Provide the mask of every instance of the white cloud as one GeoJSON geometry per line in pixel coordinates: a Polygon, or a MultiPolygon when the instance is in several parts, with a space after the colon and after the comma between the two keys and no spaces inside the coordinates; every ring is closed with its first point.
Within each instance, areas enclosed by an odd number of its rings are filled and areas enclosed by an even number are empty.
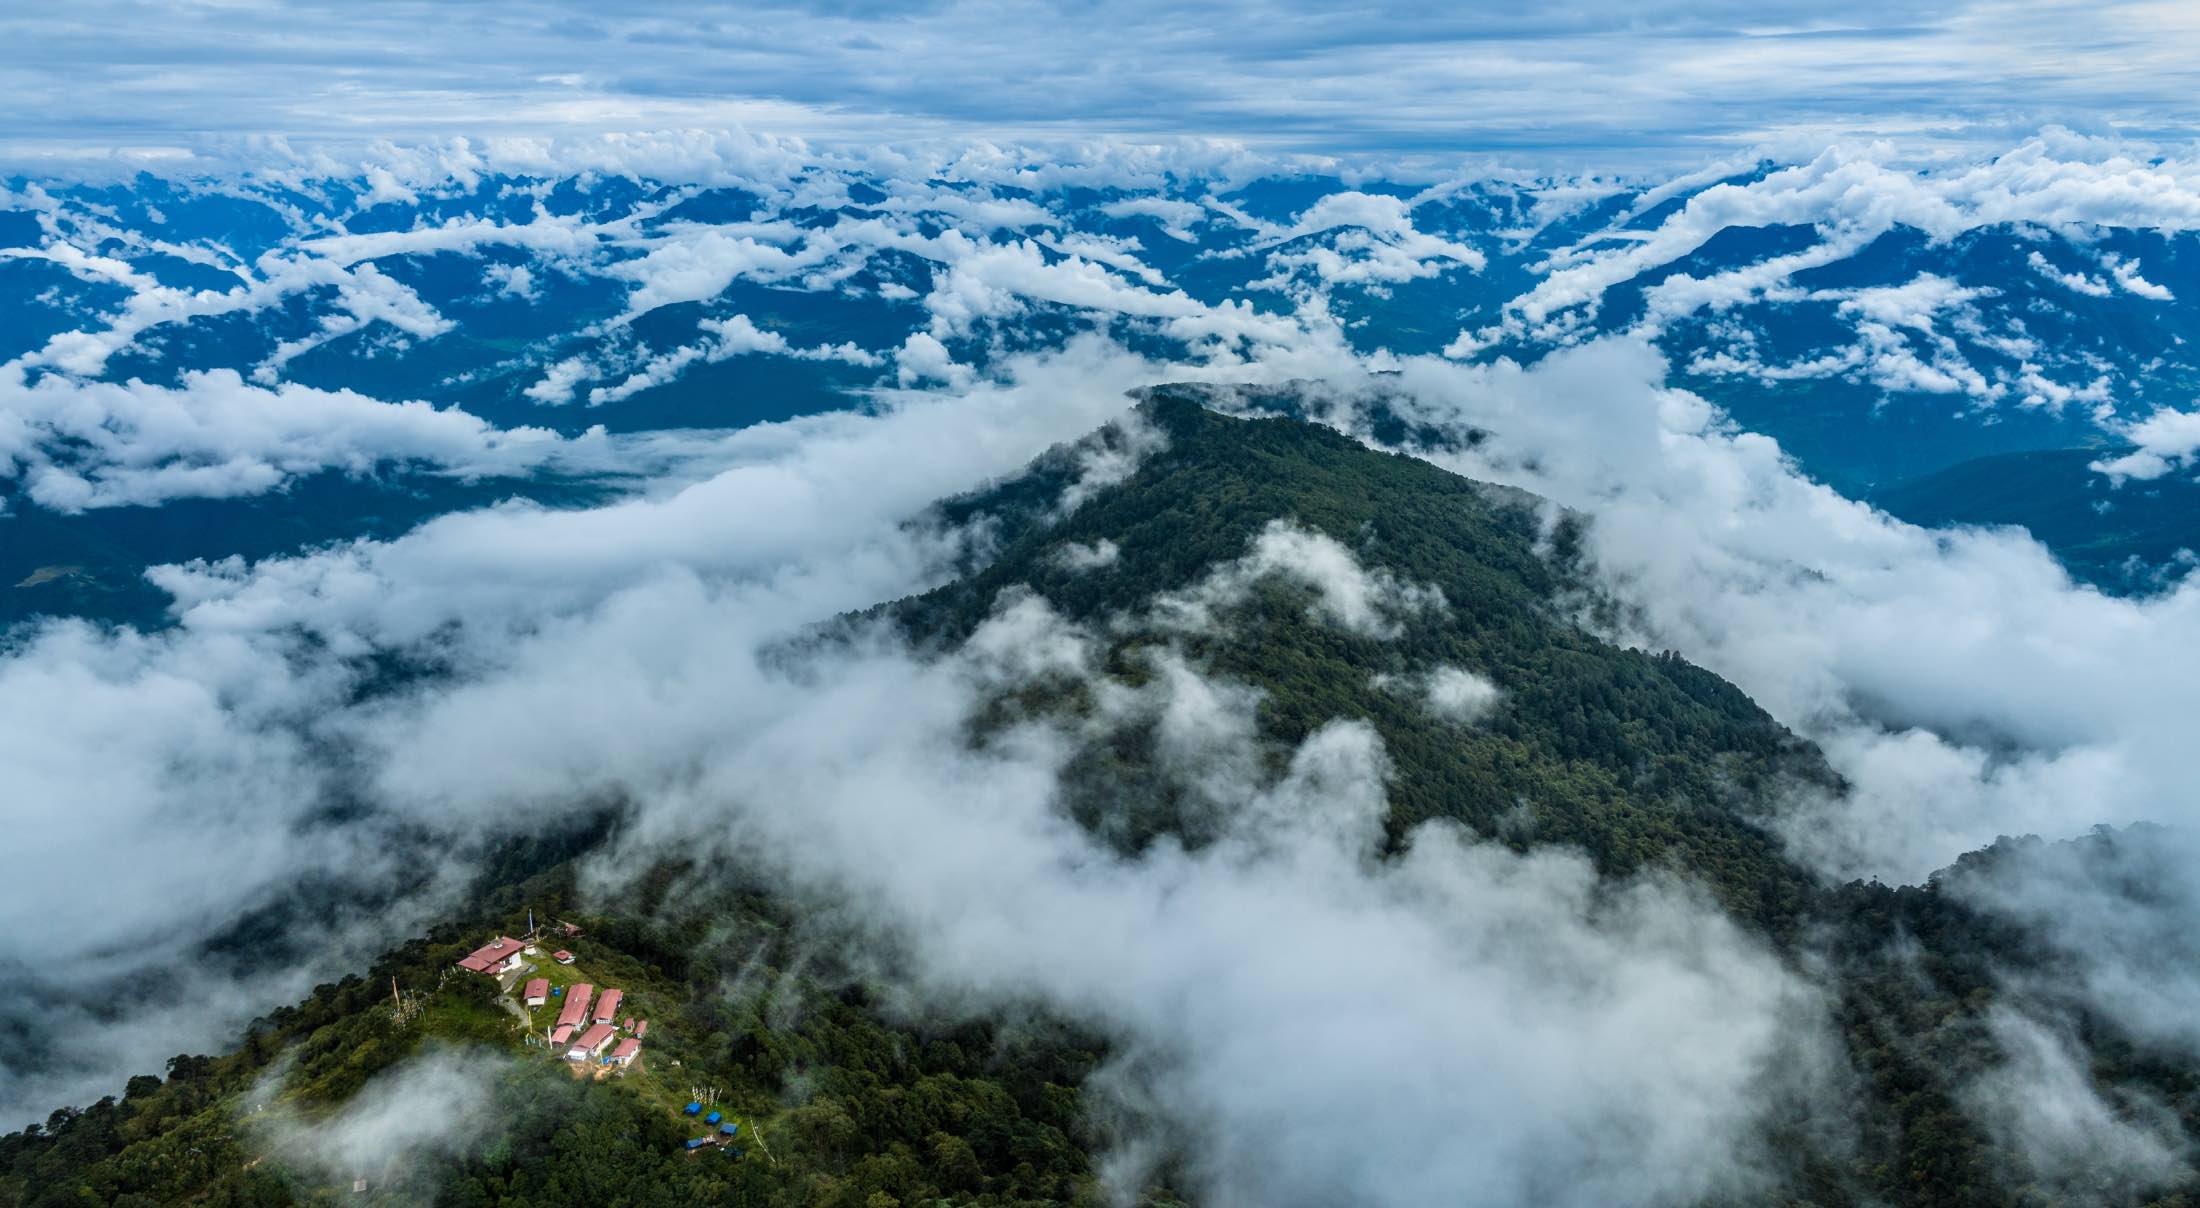
{"type": "Polygon", "coordinates": [[[2028,255],[2027,264],[2042,276],[2080,294],[2092,297],[2106,297],[2112,292],[2107,283],[2083,273],[2065,273],[2055,268],[2042,253],[2035,250],[2028,255]]]}
{"type": "Polygon", "coordinates": [[[1444,666],[1431,671],[1425,682],[1424,693],[1428,708],[1439,717],[1461,722],[1477,721],[1489,715],[1501,702],[1503,694],[1492,681],[1463,668],[1444,666]]]}
{"type": "Polygon", "coordinates": [[[1634,640],[1676,649],[1734,681],[1778,718],[1820,742],[1854,791],[1790,815],[1800,843],[1844,872],[1911,881],[2004,833],[2073,834],[2097,822],[2190,820],[2188,743],[2174,719],[2190,715],[2200,672],[2169,652],[2200,648],[2200,588],[2183,584],[2154,598],[2118,599],[2074,583],[2044,550],[2018,532],[1927,532],[1895,522],[1806,479],[1767,438],[1734,430],[1697,397],[1663,387],[1660,360],[1641,346],[1606,342],[1549,358],[1532,371],[1506,364],[1472,370],[1431,359],[1404,360],[1396,384],[1428,415],[1491,433],[1479,447],[1433,456],[1475,477],[1526,487],[1593,516],[1589,550],[1607,581],[1635,610],[1634,640]]]}
{"type": "Polygon", "coordinates": [[[2082,1049],[2071,1039],[2003,1008],[1989,1014],[1989,1026],[2005,1057],[2004,1063],[1968,1087],[1967,1106],[2028,1164],[2032,1175],[2054,1184],[2067,1179],[2074,1194],[2140,1194],[2190,1175],[2181,1153],[2187,1147],[2172,1113],[2159,1105],[2141,1104],[2138,1113],[2120,1110],[2104,1100],[2088,1074],[2082,1049]]]}
{"type": "Polygon", "coordinates": [[[1195,242],[1198,238],[1195,228],[1205,222],[1206,210],[1196,203],[1166,197],[1146,196],[1121,199],[1102,205],[1101,212],[1113,218],[1146,217],[1154,219],[1165,235],[1183,242],[1195,242]]]}
{"type": "Polygon", "coordinates": [[[2200,451],[2200,413],[2162,408],[2136,423],[2123,427],[2121,435],[2138,446],[2130,452],[2093,463],[2090,468],[2118,479],[2152,480],[2188,465],[2196,451],[2200,451]]]}
{"type": "MultiPolygon", "coordinates": [[[[1984,406],[2000,398],[2007,388],[1973,368],[1956,342],[1936,327],[1936,318],[1945,312],[1955,314],[1958,325],[1977,325],[1972,303],[1998,294],[1993,288],[1961,286],[1949,279],[1927,272],[1902,285],[1816,291],[1797,297],[1836,302],[1836,314],[1850,321],[1858,338],[1855,345],[1785,366],[1768,366],[1722,354],[1699,355],[1692,366],[1712,371],[1749,373],[1769,381],[1841,375],[1868,382],[1886,391],[1968,395],[1984,406]]],[[[2035,370],[2030,382],[2035,396],[2058,395],[2051,400],[2058,405],[2076,396],[2074,391],[2039,378],[2035,370]]]]}
{"type": "Polygon", "coordinates": [[[777,282],[821,265],[835,249],[833,241],[817,237],[803,238],[795,228],[782,224],[748,224],[739,230],[700,228],[679,233],[658,244],[639,259],[612,265],[609,274],[636,282],[627,304],[629,317],[672,303],[709,300],[724,292],[737,278],[777,282]],[[784,244],[795,243],[791,252],[784,244]]]}
{"type": "Polygon", "coordinates": [[[2020,994],[2055,1012],[2081,1007],[2094,1017],[2110,1019],[2152,1050],[2200,1056],[2200,941],[2200,885],[2189,874],[2200,848],[2191,829],[2144,826],[2051,844],[2034,839],[2016,842],[1979,867],[1960,867],[1940,879],[1941,890],[1956,899],[2019,921],[2046,939],[2039,972],[2006,977],[2020,994]]]}
{"type": "Polygon", "coordinates": [[[8,891],[10,908],[41,912],[78,896],[87,870],[98,869],[100,881],[167,904],[151,917],[126,908],[95,911],[66,928],[34,928],[10,941],[10,955],[35,965],[81,954],[120,956],[201,926],[225,903],[246,899],[286,877],[286,854],[314,845],[291,831],[302,805],[313,798],[313,779],[299,735],[282,727],[304,705],[340,688],[346,677],[335,667],[293,670],[269,666],[254,643],[243,639],[200,642],[184,648],[129,632],[101,633],[85,623],[51,625],[0,660],[0,741],[19,800],[46,803],[16,820],[9,844],[21,865],[8,891]]]}
{"type": "Polygon", "coordinates": [[[589,223],[575,216],[556,216],[539,210],[528,223],[506,223],[477,218],[449,219],[439,225],[419,226],[406,230],[325,236],[301,241],[300,250],[343,266],[398,255],[421,255],[445,252],[475,254],[487,247],[518,247],[546,257],[585,260],[597,252],[604,238],[632,234],[635,224],[633,216],[615,223],[589,223]]]}
{"type": "Polygon", "coordinates": [[[490,264],[484,274],[486,280],[497,288],[499,294],[525,301],[534,301],[540,298],[540,287],[533,270],[527,265],[490,264]]]}
{"type": "Polygon", "coordinates": [[[1155,598],[1151,620],[1164,628],[1198,632],[1215,631],[1222,623],[1220,613],[1244,603],[1260,580],[1276,577],[1302,584],[1316,592],[1308,614],[1353,634],[1381,638],[1397,636],[1401,619],[1444,607],[1443,594],[1433,587],[1402,582],[1385,570],[1363,568],[1349,549],[1327,535],[1281,519],[1271,520],[1255,538],[1251,549],[1240,559],[1213,568],[1203,580],[1182,591],[1155,598]]]}
{"type": "MultiPolygon", "coordinates": [[[[883,359],[850,342],[809,347],[794,347],[778,332],[760,328],[743,313],[721,319],[707,318],[700,321],[699,327],[716,338],[702,344],[682,346],[650,358],[614,385],[591,389],[588,400],[590,406],[619,401],[647,389],[668,384],[692,365],[720,362],[737,356],[757,354],[782,356],[799,360],[836,362],[875,369],[883,359]]],[[[547,395],[556,388],[542,384],[547,395]]]]}
{"type": "Polygon", "coordinates": [[[924,304],[933,316],[931,334],[940,338],[969,333],[979,321],[1013,318],[1024,312],[1027,299],[1107,312],[1157,318],[1187,319],[1207,314],[1208,308],[1177,289],[1160,294],[1128,283],[1101,264],[1076,256],[1050,260],[1038,243],[1026,240],[1002,245],[989,245],[954,259],[936,278],[924,304]]]}
{"type": "Polygon", "coordinates": [[[939,339],[922,331],[910,334],[895,354],[898,381],[904,388],[926,382],[942,382],[954,385],[966,383],[973,378],[974,369],[956,362],[952,354],[939,339]]]}
{"type": "Polygon", "coordinates": [[[1055,559],[1058,564],[1071,571],[1082,572],[1100,569],[1113,565],[1120,556],[1120,547],[1113,540],[1102,539],[1091,544],[1074,542],[1064,544],[1056,553],[1055,559]]]}
{"type": "Polygon", "coordinates": [[[597,376],[599,371],[587,357],[574,356],[561,359],[550,366],[541,378],[526,388],[523,394],[539,403],[550,405],[563,405],[572,401],[580,384],[597,376]]]}
{"type": "MultiPolygon", "coordinates": [[[[417,1164],[423,1157],[461,1155],[495,1126],[496,1080],[509,1072],[509,1059],[488,1053],[435,1048],[380,1072],[331,1115],[308,1120],[279,1099],[265,1111],[247,1114],[238,1126],[257,1135],[281,1163],[345,1188],[359,1178],[380,1194],[409,1190],[417,1194],[431,1190],[417,1164]]],[[[262,1084],[251,1093],[263,1107],[280,1092],[280,1085],[262,1084]]]]}
{"type": "Polygon", "coordinates": [[[2135,261],[2109,254],[2102,259],[2119,286],[2131,293],[2158,302],[2174,302],[2174,295],[2168,288],[2145,279],[2140,273],[2140,267],[2135,261]]]}
{"type": "MultiPolygon", "coordinates": [[[[2055,119],[2094,128],[2191,132],[2180,71],[2196,35],[2182,11],[2144,4],[1908,8],[1874,0],[1826,27],[1821,10],[1791,1],[1740,7],[1675,2],[1479,12],[1398,8],[1376,21],[1296,2],[1183,11],[1147,0],[1106,10],[1040,11],[954,1],[888,17],[875,9],[777,10],[704,26],[659,1],[627,8],[611,34],[568,1],[533,21],[497,9],[456,13],[409,0],[357,10],[285,5],[277,27],[223,10],[195,21],[145,4],[110,10],[93,40],[67,20],[25,28],[18,90],[58,100],[17,124],[4,148],[13,158],[87,162],[118,172],[177,158],[198,169],[271,153],[370,166],[380,195],[416,193],[426,170],[631,171],[677,180],[796,170],[822,153],[892,142],[948,142],[944,165],[993,167],[1004,138],[1056,138],[1068,159],[1111,134],[1129,135],[1121,159],[1149,170],[1167,163],[1152,145],[1182,139],[1191,158],[1225,162],[1249,144],[1331,154],[1397,153],[1448,163],[1465,154],[1549,163],[1588,156],[1625,168],[1816,141],[1890,137],[1930,150],[2000,141],[2012,124],[2055,119]],[[917,69],[950,48],[964,56],[978,88],[917,69]],[[308,60],[280,55],[295,40],[336,50],[308,60]],[[389,137],[441,139],[428,153],[389,146],[389,137]],[[444,34],[435,48],[417,37],[427,21],[444,34]]],[[[1020,165],[1039,182],[1076,175],[1020,165]]]]}
{"type": "Polygon", "coordinates": [[[419,339],[430,339],[445,334],[455,326],[404,284],[380,272],[373,264],[359,264],[337,285],[332,311],[323,316],[316,332],[301,339],[281,342],[266,361],[254,370],[254,380],[269,384],[276,382],[281,368],[302,353],[380,322],[419,339]]]}
{"type": "Polygon", "coordinates": [[[1283,279],[1300,268],[1311,269],[1319,281],[1329,284],[1385,284],[1434,276],[1454,266],[1480,271],[1488,260],[1480,250],[1416,230],[1408,202],[1393,196],[1347,191],[1323,196],[1298,217],[1292,226],[1263,240],[1272,244],[1335,232],[1326,243],[1308,243],[1292,250],[1270,252],[1266,261],[1283,279]]]}
{"type": "Polygon", "coordinates": [[[290,384],[268,387],[248,383],[230,369],[187,374],[179,387],[74,380],[50,374],[26,385],[19,371],[0,370],[0,475],[20,478],[32,502],[60,511],[157,503],[167,499],[261,495],[304,475],[331,469],[359,476],[386,467],[417,466],[453,476],[514,475],[545,468],[606,472],[621,468],[618,453],[600,434],[568,439],[539,428],[499,429],[466,412],[417,402],[387,403],[349,391],[326,391],[290,384]]]}

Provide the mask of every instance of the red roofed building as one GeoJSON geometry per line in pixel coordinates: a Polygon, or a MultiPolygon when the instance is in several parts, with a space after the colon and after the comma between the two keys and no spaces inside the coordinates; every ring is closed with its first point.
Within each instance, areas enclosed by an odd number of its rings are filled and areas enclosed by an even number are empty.
{"type": "Polygon", "coordinates": [[[575,959],[573,954],[569,951],[563,950],[559,950],[553,954],[553,959],[561,964],[568,965],[573,964],[575,959]]]}
{"type": "Polygon", "coordinates": [[[544,1005],[549,999],[549,983],[547,979],[538,977],[528,981],[523,991],[523,1001],[526,1006],[533,1007],[544,1005]]]}
{"type": "Polygon", "coordinates": [[[498,937],[457,962],[459,967],[468,971],[494,975],[516,968],[521,962],[523,946],[520,941],[507,937],[498,937]]]}
{"type": "Polygon", "coordinates": [[[601,1053],[615,1039],[615,1031],[608,1024],[595,1024],[573,1041],[566,1055],[568,1060],[579,1061],[601,1053]]]}
{"type": "Polygon", "coordinates": [[[633,1033],[636,1038],[640,1038],[646,1036],[649,1025],[648,1019],[643,1019],[632,1029],[633,1033]]]}
{"type": "Polygon", "coordinates": [[[558,1026],[577,1026],[587,1022],[587,1013],[593,991],[592,984],[580,983],[569,987],[565,996],[565,1002],[557,1021],[558,1026]]]}
{"type": "Polygon", "coordinates": [[[560,1025],[553,1029],[550,1036],[550,1040],[553,1047],[565,1045],[571,1040],[575,1029],[572,1025],[560,1025]]]}
{"type": "Polygon", "coordinates": [[[640,1039],[628,1038],[617,1045],[610,1054],[612,1060],[621,1065],[627,1065],[639,1054],[641,1047],[640,1039]]]}
{"type": "Polygon", "coordinates": [[[594,1021],[601,1024],[611,1024],[616,1020],[618,1008],[623,997],[623,990],[616,988],[606,989],[597,1003],[594,1014],[594,1021]]]}

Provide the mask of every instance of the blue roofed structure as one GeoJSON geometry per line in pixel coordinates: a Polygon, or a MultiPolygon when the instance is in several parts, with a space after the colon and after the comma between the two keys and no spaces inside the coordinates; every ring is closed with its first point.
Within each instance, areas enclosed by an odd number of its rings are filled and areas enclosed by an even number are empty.
{"type": "Polygon", "coordinates": [[[719,1111],[713,1110],[705,1118],[705,1123],[713,1125],[718,1124],[723,1117],[719,1111]]]}
{"type": "Polygon", "coordinates": [[[737,1122],[730,1122],[723,1125],[719,1130],[722,1135],[730,1137],[738,1134],[739,1126],[737,1122]]]}
{"type": "Polygon", "coordinates": [[[683,1113],[691,1116],[697,1115],[701,1112],[702,1106],[699,1102],[691,1102],[683,1109],[683,1113]]]}

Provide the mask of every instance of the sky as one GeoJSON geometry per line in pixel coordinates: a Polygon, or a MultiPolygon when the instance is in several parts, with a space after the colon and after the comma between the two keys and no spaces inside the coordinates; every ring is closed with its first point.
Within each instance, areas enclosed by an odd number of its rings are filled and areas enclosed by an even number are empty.
{"type": "Polygon", "coordinates": [[[1648,170],[1742,151],[1886,138],[1926,156],[1973,151],[2049,125],[2171,139],[2193,130],[2189,99],[2200,86],[2200,10],[2178,3],[2035,0],[1851,4],[1650,0],[1357,6],[1185,3],[682,4],[651,0],[626,5],[196,0],[167,4],[89,0],[77,4],[0,6],[0,35],[14,51],[0,71],[0,160],[22,163],[109,155],[117,147],[146,159],[270,136],[337,148],[384,139],[598,134],[606,131],[741,127],[832,144],[939,139],[1219,139],[1275,151],[1346,157],[1423,158],[1648,170]]]}

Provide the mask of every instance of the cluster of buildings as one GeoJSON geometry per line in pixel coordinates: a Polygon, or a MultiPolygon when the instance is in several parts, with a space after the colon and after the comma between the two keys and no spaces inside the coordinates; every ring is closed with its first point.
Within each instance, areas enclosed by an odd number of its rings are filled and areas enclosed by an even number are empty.
{"type": "MultiPolygon", "coordinates": [[[[618,988],[605,989],[599,996],[591,984],[578,983],[565,990],[562,1010],[548,1037],[553,1051],[562,1050],[568,1061],[582,1062],[595,1058],[623,1067],[638,1058],[649,1023],[627,1014],[622,1021],[619,1011],[624,992],[618,988]]],[[[551,992],[546,979],[536,979],[528,984],[524,995],[529,1006],[545,1004],[551,992]]]]}
{"type": "MultiPolygon", "coordinates": [[[[522,964],[522,957],[538,953],[536,943],[540,932],[536,929],[530,910],[528,938],[524,941],[505,936],[498,936],[458,961],[458,967],[467,971],[495,976],[515,970],[522,964]]],[[[583,930],[571,922],[559,922],[556,929],[568,938],[578,938],[583,930]]],[[[571,951],[559,950],[552,957],[560,963],[570,965],[575,960],[571,951]]]]}
{"type": "MultiPolygon", "coordinates": [[[[628,1066],[639,1056],[649,1021],[619,1014],[624,991],[615,987],[598,994],[590,983],[575,984],[563,991],[554,991],[548,978],[534,977],[521,990],[523,1003],[530,1008],[546,1005],[555,994],[563,994],[564,1004],[548,1038],[552,1051],[562,1051],[567,1061],[580,1062],[597,1059],[608,1065],[628,1066]]],[[[501,935],[457,961],[460,969],[498,977],[519,969],[525,956],[536,954],[531,918],[528,942],[501,935]]],[[[575,959],[570,951],[560,950],[552,955],[559,964],[572,965],[575,959]]],[[[559,927],[569,938],[581,935],[580,927],[570,923],[560,923],[559,927]]]]}

